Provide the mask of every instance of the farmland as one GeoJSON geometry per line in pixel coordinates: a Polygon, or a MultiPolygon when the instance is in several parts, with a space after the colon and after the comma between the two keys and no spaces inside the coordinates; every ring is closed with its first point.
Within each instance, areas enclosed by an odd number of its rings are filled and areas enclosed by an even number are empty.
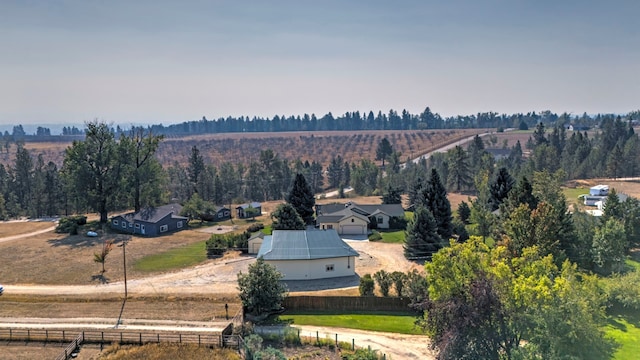
{"type": "MultiPolygon", "coordinates": [[[[376,149],[381,139],[387,137],[395,151],[401,152],[403,161],[410,157],[414,157],[457,140],[486,131],[482,129],[455,129],[457,130],[371,131],[347,132],[343,131],[260,133],[232,133],[197,135],[182,137],[169,137],[162,142],[156,154],[161,163],[165,166],[175,163],[186,164],[192,147],[197,146],[207,163],[218,166],[224,162],[242,163],[246,164],[259,159],[260,150],[271,149],[281,157],[290,161],[298,159],[302,161],[317,161],[326,167],[333,156],[339,155],[349,162],[356,162],[364,158],[374,160],[376,149]]],[[[24,146],[35,157],[41,154],[45,162],[52,161],[60,166],[64,158],[64,152],[71,142],[31,142],[27,141],[24,146]]],[[[14,144],[8,152],[0,152],[0,164],[11,165],[15,158],[16,147],[14,144]]]]}

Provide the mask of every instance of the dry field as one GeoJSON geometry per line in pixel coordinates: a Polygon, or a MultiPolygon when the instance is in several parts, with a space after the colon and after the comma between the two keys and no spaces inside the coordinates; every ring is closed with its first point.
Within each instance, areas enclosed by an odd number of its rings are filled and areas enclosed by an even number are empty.
{"type": "MultiPolygon", "coordinates": [[[[426,130],[404,131],[399,130],[346,132],[341,131],[259,133],[233,133],[196,135],[185,137],[171,137],[162,142],[156,154],[164,166],[172,165],[175,160],[186,165],[192,146],[197,145],[206,162],[218,166],[223,162],[246,163],[257,161],[261,150],[271,149],[281,157],[290,161],[297,159],[320,162],[325,168],[333,156],[340,155],[349,162],[358,161],[363,158],[374,159],[377,146],[382,138],[387,137],[395,150],[401,152],[404,160],[412,156],[414,157],[455,141],[484,131],[484,129],[458,129],[454,130],[426,130]]],[[[35,158],[42,153],[45,162],[52,161],[61,167],[65,149],[72,144],[68,142],[26,142],[25,146],[35,158]]],[[[16,147],[14,145],[9,152],[0,152],[0,164],[12,165],[15,158],[16,147]]]]}

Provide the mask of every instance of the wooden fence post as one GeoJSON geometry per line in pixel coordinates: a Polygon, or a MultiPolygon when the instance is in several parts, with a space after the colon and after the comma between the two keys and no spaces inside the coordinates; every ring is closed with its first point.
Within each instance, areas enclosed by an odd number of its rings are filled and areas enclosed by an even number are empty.
{"type": "Polygon", "coordinates": [[[139,344],[142,345],[142,335],[143,334],[139,333],[139,344]]]}
{"type": "Polygon", "coordinates": [[[352,351],[355,351],[355,339],[352,338],[352,351]]]}
{"type": "Polygon", "coordinates": [[[336,348],[338,348],[338,335],[336,332],[335,336],[335,340],[336,348]]]}
{"type": "Polygon", "coordinates": [[[158,332],[157,335],[157,343],[160,343],[160,336],[158,332]]]}

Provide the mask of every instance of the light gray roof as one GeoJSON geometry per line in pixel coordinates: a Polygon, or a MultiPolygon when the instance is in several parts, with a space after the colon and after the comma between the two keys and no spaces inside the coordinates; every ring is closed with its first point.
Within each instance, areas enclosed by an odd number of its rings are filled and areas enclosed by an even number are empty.
{"type": "Polygon", "coordinates": [[[319,215],[316,220],[316,223],[320,224],[321,223],[336,223],[342,220],[353,216],[361,219],[368,223],[370,222],[368,217],[364,216],[359,213],[354,211],[350,208],[342,208],[341,210],[330,214],[324,215],[319,215]]]}
{"type": "Polygon", "coordinates": [[[335,230],[274,230],[271,236],[265,236],[264,240],[257,256],[262,257],[266,260],[304,260],[356,256],[360,255],[342,240],[335,230]]]}
{"type": "Polygon", "coordinates": [[[250,207],[256,208],[261,207],[261,203],[257,202],[253,202],[249,204],[242,204],[236,207],[237,210],[239,208],[246,209],[250,207]]]}
{"type": "Polygon", "coordinates": [[[362,214],[368,216],[378,211],[382,212],[392,217],[404,217],[404,210],[401,204],[377,204],[373,205],[371,204],[363,205],[350,202],[345,204],[328,204],[316,205],[319,210],[319,215],[331,215],[346,208],[352,209],[354,211],[362,214]]]}

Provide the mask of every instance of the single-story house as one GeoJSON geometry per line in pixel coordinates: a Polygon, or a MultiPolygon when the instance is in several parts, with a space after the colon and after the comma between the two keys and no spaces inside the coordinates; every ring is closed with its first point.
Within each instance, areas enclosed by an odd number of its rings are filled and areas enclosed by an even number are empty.
{"type": "Polygon", "coordinates": [[[264,240],[265,234],[261,231],[259,231],[255,233],[251,235],[251,236],[248,240],[248,254],[258,254],[264,240]]]}
{"type": "Polygon", "coordinates": [[[283,275],[283,280],[308,280],[350,276],[355,275],[355,259],[360,254],[343,241],[335,230],[314,230],[274,230],[272,235],[265,236],[257,256],[262,258],[268,263],[276,267],[283,275]]]}
{"type": "Polygon", "coordinates": [[[131,212],[126,214],[114,216],[110,222],[111,228],[124,232],[146,236],[156,236],[181,230],[187,227],[188,218],[179,215],[183,207],[178,204],[170,204],[162,206],[145,208],[136,213],[131,212]]]}
{"type": "Polygon", "coordinates": [[[242,204],[236,207],[236,217],[239,219],[251,218],[252,216],[248,215],[246,211],[247,208],[253,208],[257,210],[257,214],[259,214],[255,216],[260,216],[262,212],[261,205],[261,203],[257,202],[253,202],[246,204],[242,204]]]}
{"type": "Polygon", "coordinates": [[[368,232],[368,226],[370,222],[369,218],[348,208],[343,208],[342,210],[326,215],[321,215],[317,217],[316,222],[318,224],[318,228],[323,230],[328,229],[333,229],[342,235],[366,235],[368,232]]]}
{"type": "Polygon", "coordinates": [[[224,206],[216,206],[213,212],[211,213],[202,214],[201,213],[200,218],[205,221],[223,221],[231,219],[231,210],[228,208],[224,206]]]}
{"type": "MultiPolygon", "coordinates": [[[[361,225],[356,218],[352,217],[352,214],[357,214],[376,222],[376,228],[385,229],[389,229],[391,217],[404,218],[404,210],[401,204],[377,204],[373,205],[369,204],[365,205],[357,204],[352,202],[348,202],[344,204],[316,204],[316,224],[321,229],[330,225],[337,230],[339,234],[367,234],[366,226],[363,232],[358,232],[357,226],[361,225]]],[[[367,225],[371,222],[367,220],[367,225]]]]}

